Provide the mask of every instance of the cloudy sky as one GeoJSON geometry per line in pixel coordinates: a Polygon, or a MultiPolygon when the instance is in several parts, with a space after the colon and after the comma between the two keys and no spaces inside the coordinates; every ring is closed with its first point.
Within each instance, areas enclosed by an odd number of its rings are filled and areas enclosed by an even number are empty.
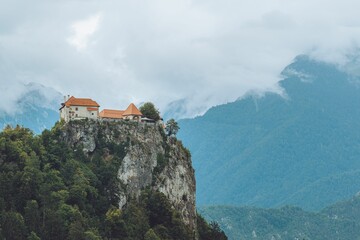
{"type": "Polygon", "coordinates": [[[360,1],[352,0],[199,0],[79,0],[75,1],[67,0],[58,1],[52,0],[0,0],[0,109],[8,110],[24,89],[21,84],[35,82],[51,87],[65,94],[94,98],[105,108],[124,108],[131,102],[140,103],[144,101],[153,101],[162,111],[169,102],[186,98],[188,116],[201,113],[210,106],[232,101],[251,89],[277,91],[276,85],[281,71],[297,54],[308,54],[319,59],[342,64],[346,61],[346,55],[358,48],[360,41],[360,1]]]}

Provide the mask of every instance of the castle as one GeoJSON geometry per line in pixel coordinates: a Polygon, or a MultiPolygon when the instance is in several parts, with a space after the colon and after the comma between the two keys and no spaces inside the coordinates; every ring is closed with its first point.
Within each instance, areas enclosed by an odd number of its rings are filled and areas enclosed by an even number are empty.
{"type": "Polygon", "coordinates": [[[132,103],[128,106],[126,110],[119,110],[103,109],[100,113],[99,111],[100,105],[95,101],[89,98],[77,98],[73,96],[69,97],[69,96],[64,98],[64,103],[61,104],[60,113],[60,118],[66,122],[73,120],[86,119],[121,119],[137,121],[143,121],[141,120],[148,121],[152,119],[142,118],[143,116],[139,109],[132,103]]]}

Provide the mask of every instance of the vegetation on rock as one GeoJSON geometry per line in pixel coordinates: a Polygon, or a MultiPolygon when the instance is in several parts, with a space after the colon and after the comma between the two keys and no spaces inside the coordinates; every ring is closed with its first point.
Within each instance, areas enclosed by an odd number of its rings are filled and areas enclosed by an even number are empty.
{"type": "Polygon", "coordinates": [[[140,112],[144,115],[142,116],[148,118],[155,120],[156,121],[160,120],[160,113],[158,109],[156,108],[154,104],[150,102],[146,102],[139,108],[140,112]]]}
{"type": "Polygon", "coordinates": [[[35,136],[30,130],[19,127],[13,128],[7,127],[0,134],[0,239],[12,239],[16,240],[29,239],[35,240],[40,239],[78,239],[190,239],[195,238],[181,219],[179,213],[173,209],[168,199],[162,193],[148,189],[143,189],[139,199],[130,199],[122,209],[118,209],[119,199],[118,193],[119,185],[117,176],[118,168],[125,154],[126,146],[117,144],[109,145],[101,141],[97,143],[99,147],[90,155],[85,154],[79,146],[70,146],[61,141],[61,124],[57,124],[51,131],[45,130],[41,135],[35,136]],[[117,157],[111,158],[104,157],[109,151],[115,153],[117,157]]]}
{"type": "Polygon", "coordinates": [[[166,122],[166,129],[165,127],[168,136],[176,136],[177,133],[180,128],[178,125],[178,123],[173,119],[171,119],[166,122]]]}

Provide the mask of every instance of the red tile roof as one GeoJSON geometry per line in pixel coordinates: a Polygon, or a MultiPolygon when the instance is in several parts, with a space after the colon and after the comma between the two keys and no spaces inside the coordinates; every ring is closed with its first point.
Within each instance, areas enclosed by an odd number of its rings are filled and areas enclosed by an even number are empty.
{"type": "Polygon", "coordinates": [[[89,98],[76,98],[72,96],[63,104],[68,107],[71,106],[79,106],[96,107],[100,107],[100,105],[95,101],[89,98]]]}
{"type": "Polygon", "coordinates": [[[113,110],[109,109],[105,109],[101,111],[99,115],[100,115],[100,117],[104,118],[119,119],[123,118],[123,115],[124,111],[120,110],[113,110]]]}
{"type": "Polygon", "coordinates": [[[135,115],[136,116],[142,116],[142,114],[136,106],[135,106],[132,102],[125,111],[124,110],[123,116],[135,115]]]}
{"type": "Polygon", "coordinates": [[[98,111],[98,108],[88,107],[87,110],[90,111],[98,111]]]}

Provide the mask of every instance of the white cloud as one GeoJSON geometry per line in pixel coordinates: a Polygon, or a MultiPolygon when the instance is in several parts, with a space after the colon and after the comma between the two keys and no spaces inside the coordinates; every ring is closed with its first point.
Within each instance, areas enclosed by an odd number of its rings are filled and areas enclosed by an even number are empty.
{"type": "Polygon", "coordinates": [[[26,90],[24,85],[16,83],[6,86],[1,86],[0,89],[1,93],[0,110],[0,115],[2,112],[6,112],[6,113],[11,115],[18,111],[17,107],[17,103],[19,96],[21,96],[26,90]]]}
{"type": "Polygon", "coordinates": [[[101,15],[100,13],[97,14],[88,18],[84,20],[77,21],[71,25],[71,28],[73,32],[73,35],[68,38],[67,39],[68,43],[72,45],[78,50],[80,51],[86,49],[90,40],[90,38],[97,30],[99,26],[101,15]]]}
{"type": "MultiPolygon", "coordinates": [[[[346,56],[360,45],[360,20],[358,13],[360,2],[356,0],[311,1],[307,0],[246,0],[242,1],[228,0],[141,0],[127,1],[105,0],[77,1],[51,1],[35,0],[25,6],[23,1],[15,0],[2,5],[0,9],[0,84],[7,89],[16,89],[15,83],[37,82],[54,88],[66,94],[95,98],[103,107],[124,108],[131,100],[137,103],[149,100],[155,102],[163,110],[169,102],[184,98],[192,100],[185,101],[187,114],[200,113],[211,106],[234,100],[252,89],[264,90],[270,89],[277,90],[276,85],[281,71],[298,54],[310,54],[316,58],[347,65],[346,56]]],[[[4,102],[12,98],[1,93],[0,100],[4,102]]]]}

